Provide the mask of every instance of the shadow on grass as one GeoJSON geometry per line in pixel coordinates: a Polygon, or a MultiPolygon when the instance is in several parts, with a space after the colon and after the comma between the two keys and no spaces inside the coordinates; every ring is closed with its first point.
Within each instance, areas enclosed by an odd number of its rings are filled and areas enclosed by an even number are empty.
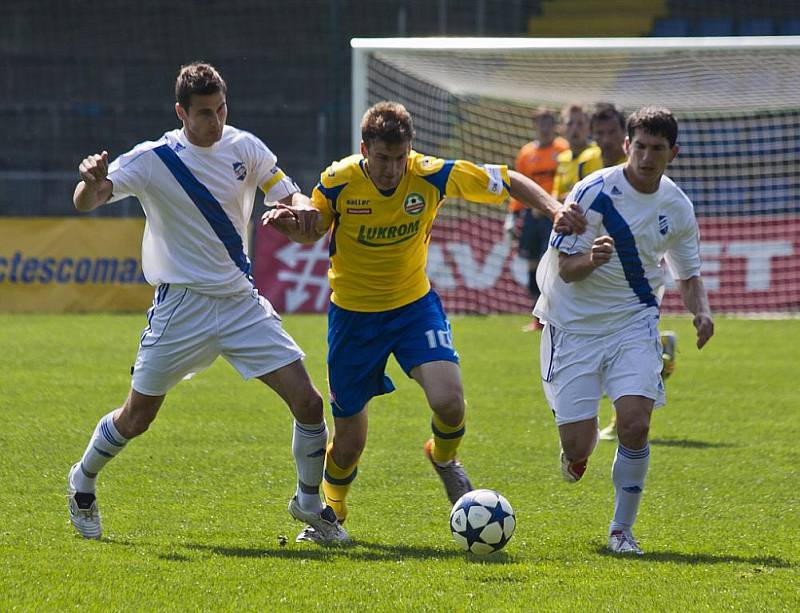
{"type": "Polygon", "coordinates": [[[231,547],[195,544],[188,544],[184,546],[191,550],[208,552],[218,555],[247,558],[252,557],[266,557],[290,559],[330,560],[339,557],[345,557],[355,561],[391,561],[401,559],[428,559],[437,560],[461,558],[471,562],[482,564],[508,564],[511,560],[505,552],[499,552],[489,556],[482,557],[457,550],[443,550],[430,547],[382,544],[359,540],[355,540],[349,544],[325,546],[298,544],[288,544],[284,546],[264,547],[231,547]]]}
{"type": "Polygon", "coordinates": [[[670,447],[675,447],[699,449],[724,448],[736,447],[735,444],[722,442],[710,442],[686,439],[672,439],[656,438],[649,441],[649,445],[654,445],[670,447]]]}
{"type": "MultiPolygon", "coordinates": [[[[642,556],[625,556],[625,559],[647,562],[660,562],[713,565],[717,564],[738,563],[774,568],[793,568],[795,564],[775,556],[753,556],[719,555],[683,553],[666,551],[647,552],[642,556]]],[[[596,550],[598,554],[608,557],[620,557],[619,554],[612,553],[604,546],[599,546],[596,550]]]]}

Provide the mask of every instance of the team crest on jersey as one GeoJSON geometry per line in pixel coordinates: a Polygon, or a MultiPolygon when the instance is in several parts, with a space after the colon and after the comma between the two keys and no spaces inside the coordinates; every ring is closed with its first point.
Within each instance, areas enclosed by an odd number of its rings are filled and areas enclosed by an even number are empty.
{"type": "Polygon", "coordinates": [[[413,216],[419,215],[425,209],[425,202],[423,196],[418,193],[413,192],[408,194],[403,204],[403,207],[406,213],[413,216]]]}
{"type": "Polygon", "coordinates": [[[232,165],[237,180],[242,181],[245,179],[247,172],[246,168],[243,163],[239,162],[234,162],[232,165]]]}
{"type": "Polygon", "coordinates": [[[669,226],[667,217],[663,215],[658,215],[658,219],[659,229],[660,234],[665,235],[669,232],[669,226]]]}

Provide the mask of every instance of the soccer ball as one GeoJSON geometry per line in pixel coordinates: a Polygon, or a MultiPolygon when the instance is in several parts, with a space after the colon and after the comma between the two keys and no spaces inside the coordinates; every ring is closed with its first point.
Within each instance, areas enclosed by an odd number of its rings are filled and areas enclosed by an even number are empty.
{"type": "Polygon", "coordinates": [[[450,514],[450,528],[455,541],[464,549],[478,555],[488,555],[503,548],[515,532],[516,521],[513,509],[505,497],[491,489],[477,489],[469,492],[461,497],[454,505],[450,514]]]}

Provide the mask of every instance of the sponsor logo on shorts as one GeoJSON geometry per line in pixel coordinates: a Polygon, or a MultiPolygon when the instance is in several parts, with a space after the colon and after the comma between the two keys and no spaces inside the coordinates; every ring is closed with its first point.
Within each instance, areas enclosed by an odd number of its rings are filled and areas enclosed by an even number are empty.
{"type": "Polygon", "coordinates": [[[372,247],[381,247],[393,245],[407,241],[419,233],[420,220],[416,220],[411,223],[388,226],[371,226],[361,225],[359,231],[357,242],[372,247]]]}
{"type": "Polygon", "coordinates": [[[403,208],[407,214],[414,216],[421,214],[425,207],[425,201],[422,195],[418,193],[413,192],[408,194],[403,204],[403,208]]]}

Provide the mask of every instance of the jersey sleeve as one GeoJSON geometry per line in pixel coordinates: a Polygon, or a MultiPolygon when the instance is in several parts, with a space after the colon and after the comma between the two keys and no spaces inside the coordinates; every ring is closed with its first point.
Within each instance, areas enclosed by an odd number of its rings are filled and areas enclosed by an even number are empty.
{"type": "Polygon", "coordinates": [[[251,160],[250,164],[256,177],[257,184],[265,195],[264,199],[265,203],[275,202],[300,191],[296,183],[277,166],[277,157],[261,140],[252,134],[248,134],[249,153],[251,160]]]}
{"type": "Polygon", "coordinates": [[[602,182],[592,186],[587,189],[582,182],[578,182],[566,197],[565,202],[578,204],[586,216],[587,226],[585,232],[579,235],[574,233],[566,236],[552,231],[550,245],[566,255],[573,255],[586,253],[590,251],[595,238],[599,237],[602,227],[602,215],[590,209],[591,204],[600,192],[603,186],[602,182]]]}
{"type": "Polygon", "coordinates": [[[130,151],[113,160],[109,166],[107,177],[113,184],[112,196],[107,202],[111,203],[130,196],[137,196],[143,193],[150,181],[151,166],[154,154],[150,152],[157,143],[147,142],[136,146],[130,151]]]}
{"type": "Polygon", "coordinates": [[[311,203],[321,213],[325,226],[329,227],[337,214],[338,201],[339,195],[346,186],[348,182],[348,166],[344,160],[331,164],[320,176],[320,180],[314,188],[311,195],[311,203]]]}
{"type": "Polygon", "coordinates": [[[680,226],[667,247],[665,258],[672,273],[676,279],[684,280],[700,275],[701,262],[700,255],[699,230],[697,222],[691,207],[685,215],[680,226]]]}
{"type": "Polygon", "coordinates": [[[478,165],[464,160],[444,161],[443,170],[450,168],[449,175],[444,183],[442,192],[445,197],[461,198],[475,202],[494,204],[503,204],[509,197],[510,181],[507,165],[478,165]]]}

